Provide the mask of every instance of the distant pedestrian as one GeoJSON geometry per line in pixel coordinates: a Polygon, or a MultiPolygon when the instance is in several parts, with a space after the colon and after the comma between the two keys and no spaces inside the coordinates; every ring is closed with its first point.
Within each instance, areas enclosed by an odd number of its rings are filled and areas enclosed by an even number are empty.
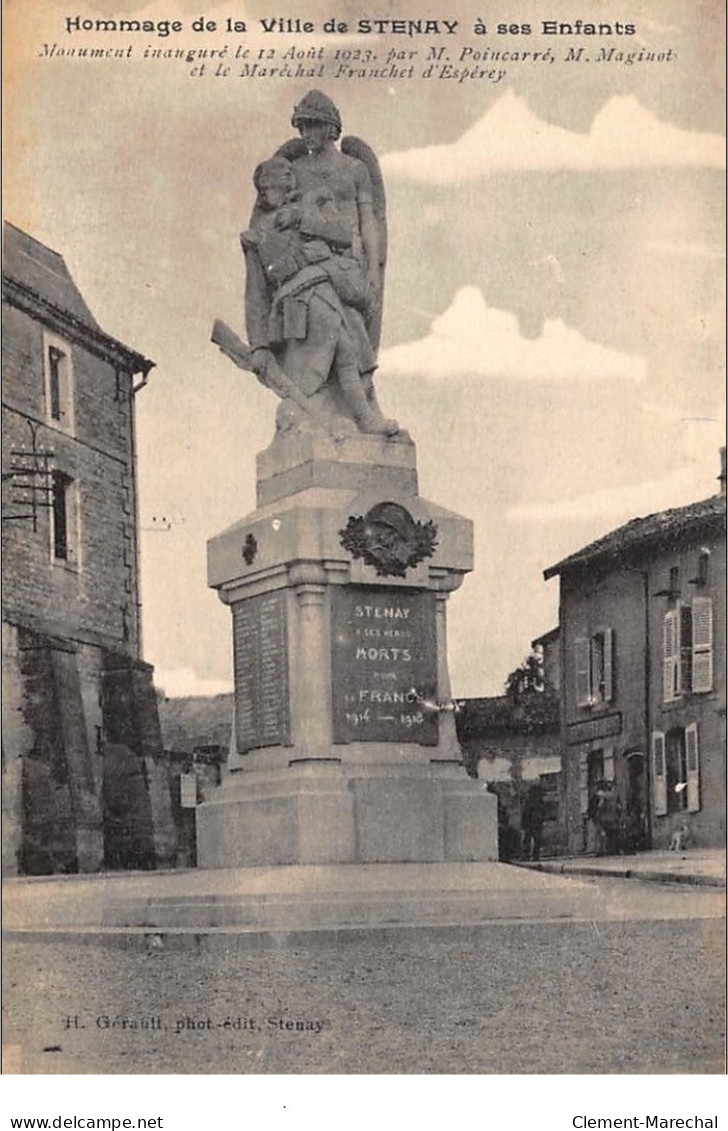
{"type": "Polygon", "coordinates": [[[535,861],[539,860],[541,851],[544,814],[544,801],[543,790],[540,783],[534,783],[529,789],[521,811],[521,820],[523,855],[524,859],[535,861]]]}
{"type": "Polygon", "coordinates": [[[594,816],[597,832],[597,855],[612,855],[620,850],[620,836],[622,817],[620,801],[613,782],[602,780],[597,785],[594,816]]]}

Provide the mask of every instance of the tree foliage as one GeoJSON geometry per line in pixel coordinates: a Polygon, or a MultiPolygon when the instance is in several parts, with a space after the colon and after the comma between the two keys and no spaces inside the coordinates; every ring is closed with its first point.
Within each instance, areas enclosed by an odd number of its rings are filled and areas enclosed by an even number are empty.
{"type": "Polygon", "coordinates": [[[518,667],[507,676],[504,688],[506,697],[513,705],[515,714],[525,723],[535,726],[548,726],[557,722],[559,714],[559,701],[558,692],[550,685],[545,676],[542,657],[538,652],[531,652],[518,667]]]}

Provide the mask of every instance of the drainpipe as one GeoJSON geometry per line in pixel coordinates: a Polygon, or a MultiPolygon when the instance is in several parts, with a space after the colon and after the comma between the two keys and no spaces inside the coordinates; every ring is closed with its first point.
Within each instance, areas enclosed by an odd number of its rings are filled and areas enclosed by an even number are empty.
{"type": "Polygon", "coordinates": [[[651,715],[651,699],[652,677],[649,592],[649,570],[640,570],[635,567],[625,566],[625,570],[639,574],[642,580],[643,600],[644,641],[643,660],[644,686],[643,721],[644,729],[645,787],[645,817],[647,824],[647,847],[650,848],[652,827],[651,815],[652,801],[651,715]]]}
{"type": "Polygon", "coordinates": [[[135,596],[137,642],[136,659],[143,659],[142,612],[139,538],[140,527],[138,493],[137,486],[137,457],[135,411],[135,397],[148,383],[150,370],[154,363],[149,361],[137,372],[141,373],[141,379],[138,384],[134,384],[134,372],[130,372],[130,438],[131,480],[133,497],[135,596]]]}
{"type": "Polygon", "coordinates": [[[651,703],[652,667],[651,658],[649,590],[649,570],[642,570],[644,611],[644,682],[645,692],[644,715],[645,737],[645,817],[647,828],[646,847],[651,848],[652,832],[652,792],[651,703]]]}
{"type": "MultiPolygon", "coordinates": [[[[573,773],[569,748],[566,741],[567,696],[568,692],[566,641],[566,621],[564,614],[563,589],[564,591],[563,577],[560,577],[558,622],[559,626],[559,662],[560,666],[559,711],[560,749],[562,768],[559,805],[562,816],[562,833],[567,856],[571,853],[571,838],[570,833],[572,822],[569,807],[570,791],[569,787],[573,773]]],[[[578,799],[578,779],[576,794],[578,799]]]]}

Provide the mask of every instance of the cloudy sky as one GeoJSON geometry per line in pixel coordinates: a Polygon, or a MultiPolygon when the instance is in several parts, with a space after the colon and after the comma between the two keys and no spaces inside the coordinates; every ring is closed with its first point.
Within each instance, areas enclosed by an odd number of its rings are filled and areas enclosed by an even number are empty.
{"type": "MultiPolygon", "coordinates": [[[[200,0],[75,4],[72,14],[91,19],[127,16],[184,21],[184,33],[113,37],[65,31],[66,8],[49,0],[6,0],[6,217],[62,253],[103,329],[156,361],[149,387],[138,398],[145,651],[169,695],[230,687],[230,615],[205,583],[205,540],[254,509],[254,456],[271,441],[276,399],[232,366],[208,341],[215,316],[241,329],[243,270],[237,239],[251,212],[253,166],[290,134],[290,108],[314,84],[338,102],[347,132],[361,135],[380,156],[387,186],[390,245],[378,389],[385,412],[396,415],[417,442],[421,494],[475,521],[476,568],[450,603],[451,672],[456,695],[494,694],[537,637],[557,621],[558,582],[543,582],[543,568],[629,518],[713,494],[723,433],[723,78],[721,4],[662,0],[565,2],[549,13],[541,0],[525,0],[501,18],[533,27],[531,35],[498,35],[495,18],[484,37],[472,34],[481,6],[468,0],[451,6],[459,30],[449,37],[262,35],[256,22],[272,8],[255,0],[202,7],[206,19],[246,21],[246,34],[194,33],[188,25],[201,14],[200,0]],[[220,48],[343,48],[416,53],[410,79],[277,79],[193,74],[185,61],[143,59],[144,47],[220,48]],[[456,68],[461,50],[550,52],[554,62],[526,59],[475,64],[507,73],[498,80],[418,78],[430,45],[445,46],[456,68]],[[542,36],[541,17],[634,23],[634,36],[542,36]],[[134,58],[95,60],[44,56],[44,45],[85,46],[132,42],[134,58]],[[663,61],[598,61],[603,46],[668,55],[663,61]],[[586,60],[566,62],[568,47],[586,47],[586,60]]],[[[280,14],[353,22],[372,11],[354,3],[297,3],[280,14]]],[[[394,1],[376,8],[382,19],[442,18],[443,6],[394,1]]]]}

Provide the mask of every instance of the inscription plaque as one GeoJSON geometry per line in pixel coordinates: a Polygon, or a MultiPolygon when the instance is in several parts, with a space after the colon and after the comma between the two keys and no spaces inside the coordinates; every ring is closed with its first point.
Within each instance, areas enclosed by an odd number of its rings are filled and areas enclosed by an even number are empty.
{"type": "Polygon", "coordinates": [[[572,745],[595,740],[620,734],[622,729],[622,716],[620,712],[607,715],[570,724],[567,727],[567,744],[572,745]]]}
{"type": "Polygon", "coordinates": [[[438,714],[436,706],[437,668],[434,594],[424,592],[361,586],[333,587],[332,594],[332,615],[333,729],[335,742],[391,742],[436,745],[438,741],[438,714]]]}
{"type": "Polygon", "coordinates": [[[245,599],[233,606],[235,701],[237,746],[240,753],[259,747],[290,744],[290,723],[286,601],[286,593],[275,593],[245,599]]]}

